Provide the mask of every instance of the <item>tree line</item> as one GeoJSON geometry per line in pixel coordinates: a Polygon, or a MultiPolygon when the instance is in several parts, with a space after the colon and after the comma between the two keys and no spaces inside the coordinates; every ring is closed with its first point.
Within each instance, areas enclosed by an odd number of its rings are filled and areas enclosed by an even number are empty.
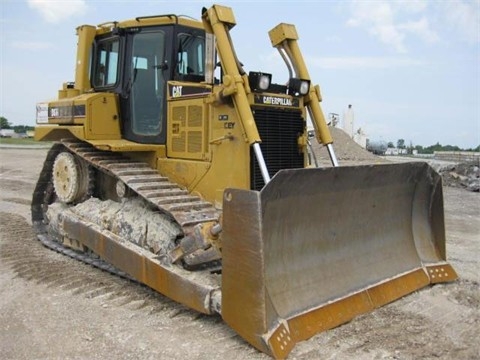
{"type": "MultiPolygon", "coordinates": [[[[404,139],[398,139],[397,142],[396,147],[400,149],[406,149],[408,154],[412,154],[414,149],[420,154],[432,154],[436,151],[463,151],[480,152],[480,144],[475,148],[468,148],[464,149],[454,145],[441,145],[438,141],[436,144],[425,147],[421,145],[413,145],[411,141],[409,145],[406,145],[404,139]]],[[[394,148],[395,146],[393,142],[388,142],[387,145],[388,148],[394,148]]]]}
{"type": "Polygon", "coordinates": [[[3,129],[13,129],[15,133],[25,133],[28,131],[33,131],[34,127],[33,126],[21,125],[12,125],[5,117],[1,116],[0,117],[0,130],[3,129]]]}

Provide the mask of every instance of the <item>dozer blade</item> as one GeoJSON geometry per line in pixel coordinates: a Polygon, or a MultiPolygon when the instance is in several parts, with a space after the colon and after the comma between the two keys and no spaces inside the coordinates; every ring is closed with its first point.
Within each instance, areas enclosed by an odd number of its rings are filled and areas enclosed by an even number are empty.
{"type": "Polygon", "coordinates": [[[255,347],[277,358],[285,358],[296,343],[318,333],[349,321],[355,316],[372,310],[432,283],[455,280],[457,276],[452,267],[446,263],[442,184],[440,176],[424,162],[401,164],[280,171],[260,192],[231,189],[225,191],[223,221],[222,317],[230,326],[255,347]]]}

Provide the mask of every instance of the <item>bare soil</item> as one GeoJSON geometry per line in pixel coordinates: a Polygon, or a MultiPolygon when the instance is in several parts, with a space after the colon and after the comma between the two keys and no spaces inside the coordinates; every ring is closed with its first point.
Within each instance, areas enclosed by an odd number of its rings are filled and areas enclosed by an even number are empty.
{"type": "MultiPolygon", "coordinates": [[[[205,316],[192,311],[141,285],[109,274],[46,249],[36,240],[30,226],[30,202],[32,192],[46,154],[46,149],[0,149],[0,359],[7,359],[219,359],[269,359],[240,338],[217,316],[205,316]]],[[[458,188],[444,187],[448,258],[459,274],[459,281],[423,289],[371,313],[360,316],[349,323],[315,336],[309,340],[298,344],[289,357],[294,359],[480,359],[480,201],[480,194],[458,188]]],[[[352,156],[339,150],[340,160],[364,163],[366,154],[352,156]]],[[[371,162],[385,161],[376,157],[371,162]]]]}

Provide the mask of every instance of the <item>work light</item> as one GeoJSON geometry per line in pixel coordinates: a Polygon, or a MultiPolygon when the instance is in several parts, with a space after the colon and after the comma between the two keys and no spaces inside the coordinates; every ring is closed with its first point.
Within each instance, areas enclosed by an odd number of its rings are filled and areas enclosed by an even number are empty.
{"type": "Polygon", "coordinates": [[[249,82],[250,88],[254,91],[259,91],[257,90],[265,91],[270,87],[272,75],[267,73],[255,72],[249,72],[249,82]]]}
{"type": "Polygon", "coordinates": [[[305,95],[309,92],[310,86],[310,81],[297,78],[291,78],[289,82],[289,89],[288,91],[289,95],[297,96],[300,95],[305,95]]]}

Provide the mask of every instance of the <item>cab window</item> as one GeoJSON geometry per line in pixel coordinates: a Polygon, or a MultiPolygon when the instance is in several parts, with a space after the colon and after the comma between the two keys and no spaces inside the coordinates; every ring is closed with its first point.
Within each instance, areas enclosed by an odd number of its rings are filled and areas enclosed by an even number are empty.
{"type": "Polygon", "coordinates": [[[118,77],[119,46],[119,38],[107,39],[98,42],[94,67],[95,74],[93,83],[94,87],[104,87],[113,86],[117,83],[118,77]]]}
{"type": "Polygon", "coordinates": [[[197,82],[204,81],[205,71],[205,52],[204,54],[205,40],[203,37],[188,33],[180,33],[178,36],[178,46],[176,70],[176,79],[187,81],[195,81],[197,82]]]}

